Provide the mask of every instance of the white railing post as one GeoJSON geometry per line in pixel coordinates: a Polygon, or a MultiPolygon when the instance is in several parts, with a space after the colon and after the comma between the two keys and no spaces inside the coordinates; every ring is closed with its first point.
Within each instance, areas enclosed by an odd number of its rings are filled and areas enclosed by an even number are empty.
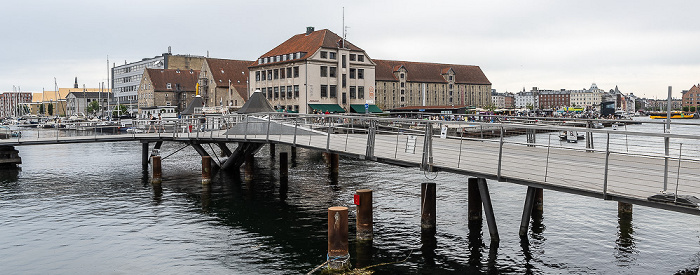
{"type": "Polygon", "coordinates": [[[603,193],[604,195],[603,199],[607,199],[607,189],[608,181],[609,163],[609,159],[610,151],[609,147],[610,143],[610,133],[607,133],[606,150],[605,164],[604,179],[603,193]]]}
{"type": "Polygon", "coordinates": [[[501,177],[502,157],[502,153],[504,141],[503,142],[504,133],[504,129],[502,124],[501,127],[500,132],[499,151],[498,168],[497,173],[497,177],[500,182],[501,177]]]}

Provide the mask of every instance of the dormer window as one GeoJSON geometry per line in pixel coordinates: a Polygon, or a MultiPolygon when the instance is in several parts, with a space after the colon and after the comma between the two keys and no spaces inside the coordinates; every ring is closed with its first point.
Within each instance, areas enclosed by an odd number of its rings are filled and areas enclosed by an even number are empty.
{"type": "Polygon", "coordinates": [[[364,55],[357,55],[357,61],[360,62],[364,62],[364,55]]]}
{"type": "Polygon", "coordinates": [[[167,83],[167,89],[172,89],[172,87],[171,83],[167,83]]]}

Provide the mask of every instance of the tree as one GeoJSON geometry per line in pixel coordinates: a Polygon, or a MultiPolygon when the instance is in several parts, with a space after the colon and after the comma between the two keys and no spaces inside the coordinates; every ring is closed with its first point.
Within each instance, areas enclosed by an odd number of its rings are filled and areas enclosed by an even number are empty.
{"type": "Polygon", "coordinates": [[[41,116],[42,115],[45,113],[45,109],[43,104],[41,105],[39,105],[39,109],[38,112],[41,116]]]}
{"type": "Polygon", "coordinates": [[[527,109],[532,110],[533,110],[534,106],[530,103],[527,103],[526,106],[527,109]]]}
{"type": "Polygon", "coordinates": [[[119,104],[121,105],[116,106],[112,113],[113,117],[118,117],[122,115],[127,113],[128,111],[127,107],[125,105],[119,104]]]}
{"type": "Polygon", "coordinates": [[[92,101],[87,105],[86,112],[89,114],[96,114],[99,110],[99,102],[97,101],[92,101]]]}
{"type": "Polygon", "coordinates": [[[689,110],[690,108],[690,112],[696,112],[696,107],[694,106],[690,106],[689,110]]]}
{"type": "Polygon", "coordinates": [[[47,109],[49,116],[53,116],[53,110],[54,108],[52,103],[48,105],[47,109]]]}
{"type": "Polygon", "coordinates": [[[683,106],[682,109],[684,112],[688,112],[689,110],[689,106],[683,106]]]}

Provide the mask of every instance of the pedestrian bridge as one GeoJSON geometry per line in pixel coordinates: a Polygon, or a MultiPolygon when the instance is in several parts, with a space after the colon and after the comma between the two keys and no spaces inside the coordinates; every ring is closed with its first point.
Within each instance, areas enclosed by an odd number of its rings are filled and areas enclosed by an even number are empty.
{"type": "MultiPolygon", "coordinates": [[[[411,119],[340,115],[306,115],[273,113],[264,114],[207,116],[206,120],[194,119],[166,120],[159,133],[147,133],[148,121],[135,121],[131,132],[123,132],[90,123],[63,125],[68,127],[24,129],[21,136],[0,140],[0,146],[22,146],[50,144],[136,141],[146,145],[146,152],[150,143],[179,142],[191,144],[202,154],[208,154],[200,144],[218,144],[225,154],[235,158],[236,154],[225,148],[225,144],[236,143],[240,149],[247,144],[280,144],[311,149],[395,165],[420,168],[431,178],[442,172],[457,173],[564,192],[700,215],[700,211],[692,198],[700,196],[699,172],[700,168],[700,124],[688,123],[673,123],[674,132],[669,132],[662,123],[653,121],[627,126],[627,121],[609,121],[618,127],[596,129],[587,121],[563,121],[527,120],[503,118],[497,123],[411,119]],[[559,131],[576,131],[586,136],[575,144],[560,140],[559,131]]],[[[217,166],[227,167],[227,160],[221,160],[217,166]]]]}

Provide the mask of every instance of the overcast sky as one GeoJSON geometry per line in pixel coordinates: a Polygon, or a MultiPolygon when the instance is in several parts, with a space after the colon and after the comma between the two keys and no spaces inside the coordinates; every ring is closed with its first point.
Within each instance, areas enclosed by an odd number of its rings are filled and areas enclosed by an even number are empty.
{"type": "Polygon", "coordinates": [[[72,87],[75,77],[88,87],[96,87],[108,77],[107,58],[118,65],[162,54],[171,45],[173,54],[189,54],[232,59],[253,60],[295,34],[303,33],[308,25],[342,34],[342,8],[345,7],[345,23],[348,27],[347,39],[367,52],[369,58],[472,65],[480,66],[498,92],[516,92],[524,89],[583,89],[595,82],[601,89],[610,90],[617,85],[622,92],[653,98],[666,98],[668,86],[673,86],[674,98],[700,81],[700,1],[479,1],[233,1],[179,0],[159,1],[139,0],[117,1],[85,0],[46,1],[24,0],[3,6],[1,13],[4,23],[0,25],[0,91],[11,91],[14,85],[26,91],[54,90],[54,76],[60,87],[72,87]]]}

